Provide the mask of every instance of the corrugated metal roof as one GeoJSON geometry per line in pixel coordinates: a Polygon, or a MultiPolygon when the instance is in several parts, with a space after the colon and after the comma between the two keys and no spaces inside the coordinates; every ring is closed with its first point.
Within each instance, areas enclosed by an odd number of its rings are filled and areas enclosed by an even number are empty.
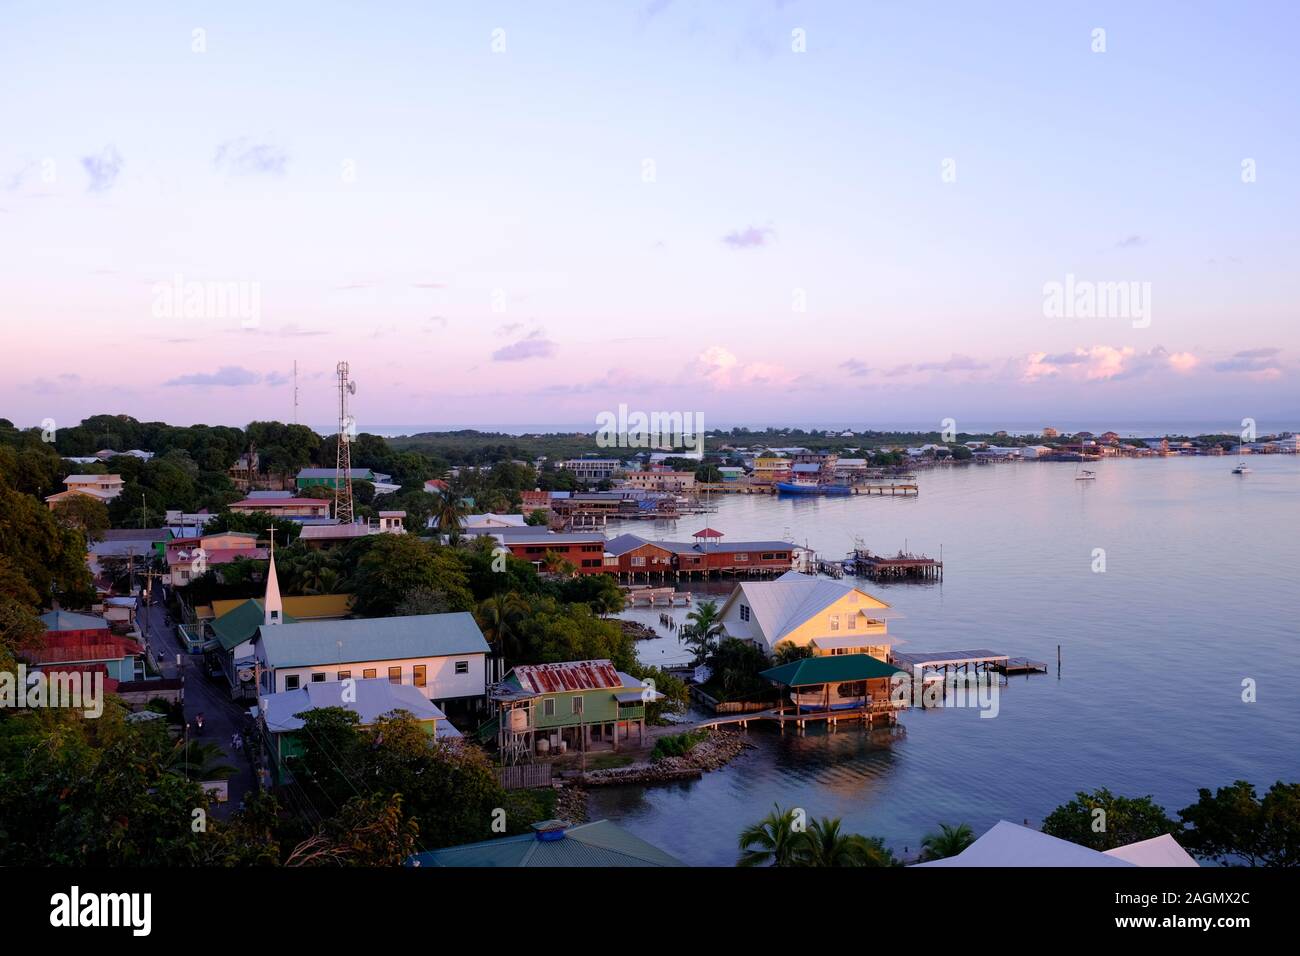
{"type": "Polygon", "coordinates": [[[623,688],[623,680],[610,660],[596,660],[534,665],[518,665],[513,670],[514,676],[524,690],[535,693],[555,693],[606,688],[623,688]]]}

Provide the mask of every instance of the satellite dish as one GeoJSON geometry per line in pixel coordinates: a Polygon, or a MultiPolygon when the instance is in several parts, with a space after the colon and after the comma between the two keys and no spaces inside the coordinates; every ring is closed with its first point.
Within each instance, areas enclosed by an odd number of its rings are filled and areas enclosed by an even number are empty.
{"type": "Polygon", "coordinates": [[[356,394],[356,385],[355,381],[349,381],[347,386],[350,394],[356,394]]]}

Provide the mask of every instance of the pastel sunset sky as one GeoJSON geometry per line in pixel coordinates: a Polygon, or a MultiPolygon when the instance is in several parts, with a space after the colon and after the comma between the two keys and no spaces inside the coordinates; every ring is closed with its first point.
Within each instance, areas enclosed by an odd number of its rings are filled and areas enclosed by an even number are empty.
{"type": "Polygon", "coordinates": [[[708,421],[748,423],[1097,420],[1295,423],[1300,417],[1300,63],[1295,52],[1300,6],[1291,2],[975,3],[656,0],[554,3],[317,3],[156,3],[133,6],[8,1],[0,9],[0,324],[0,415],[23,425],[113,411],[180,424],[292,417],[291,369],[299,363],[302,422],[330,423],[334,363],[351,362],[360,426],[584,423],[615,407],[703,411],[708,421]],[[1044,287],[1071,281],[1138,283],[1143,315],[1048,316],[1044,287]],[[221,305],[215,289],[241,291],[221,305]]]}

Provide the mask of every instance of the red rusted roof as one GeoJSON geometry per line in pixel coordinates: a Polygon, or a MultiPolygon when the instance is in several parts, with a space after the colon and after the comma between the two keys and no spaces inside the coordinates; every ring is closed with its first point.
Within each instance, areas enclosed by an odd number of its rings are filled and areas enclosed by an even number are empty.
{"type": "Polygon", "coordinates": [[[514,674],[523,689],[535,693],[555,693],[605,688],[622,688],[622,681],[610,660],[592,660],[585,661],[535,665],[522,665],[514,667],[514,674]]]}
{"type": "Polygon", "coordinates": [[[99,640],[92,643],[49,642],[46,647],[21,651],[20,655],[35,665],[72,662],[117,660],[130,655],[142,653],[139,643],[131,639],[99,640]]]}
{"type": "Polygon", "coordinates": [[[724,536],[723,532],[707,527],[693,534],[692,537],[697,538],[720,538],[724,536]]]}

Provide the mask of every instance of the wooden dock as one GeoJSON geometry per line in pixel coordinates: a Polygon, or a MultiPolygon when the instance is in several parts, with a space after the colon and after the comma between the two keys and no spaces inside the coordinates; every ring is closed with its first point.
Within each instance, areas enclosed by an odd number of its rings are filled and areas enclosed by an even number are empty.
{"type": "Polygon", "coordinates": [[[670,587],[632,587],[624,589],[627,605],[631,607],[644,606],[660,606],[664,607],[683,606],[690,606],[692,602],[692,592],[682,592],[670,587]]]}
{"type": "Polygon", "coordinates": [[[704,720],[694,726],[698,728],[735,725],[746,728],[751,721],[774,721],[780,730],[792,725],[801,730],[809,723],[827,722],[831,727],[841,722],[863,722],[869,727],[882,720],[889,724],[896,724],[898,712],[907,707],[891,701],[880,701],[858,708],[810,712],[800,712],[796,709],[776,708],[760,711],[728,715],[704,720]]]}
{"type": "Polygon", "coordinates": [[[919,496],[919,484],[907,482],[864,482],[851,485],[852,495],[896,496],[911,497],[919,496]]]}
{"type": "Polygon", "coordinates": [[[895,556],[889,557],[874,554],[866,549],[859,548],[854,551],[851,559],[856,573],[861,576],[876,580],[908,580],[941,581],[943,577],[943,561],[924,556],[901,552],[895,556]]]}
{"type": "Polygon", "coordinates": [[[924,677],[928,673],[969,672],[993,671],[1004,675],[1038,673],[1048,673],[1048,664],[1022,657],[1013,657],[986,649],[938,652],[894,652],[891,656],[891,661],[896,666],[905,668],[924,677]]]}

